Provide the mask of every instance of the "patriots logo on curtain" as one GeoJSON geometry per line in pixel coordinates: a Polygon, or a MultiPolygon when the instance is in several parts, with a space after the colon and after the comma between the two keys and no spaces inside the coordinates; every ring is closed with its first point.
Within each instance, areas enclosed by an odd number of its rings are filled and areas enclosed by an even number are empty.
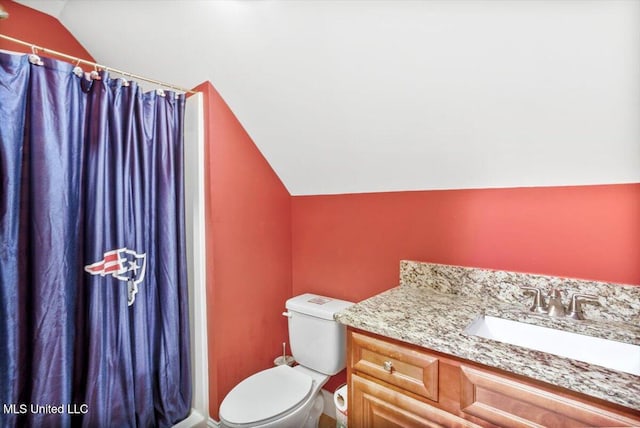
{"type": "Polygon", "coordinates": [[[117,279],[128,283],[128,306],[133,305],[138,289],[137,285],[144,279],[146,264],[146,253],[137,253],[136,251],[125,248],[108,251],[104,253],[103,259],[91,264],[85,266],[84,270],[93,275],[99,275],[103,277],[109,275],[117,279]]]}

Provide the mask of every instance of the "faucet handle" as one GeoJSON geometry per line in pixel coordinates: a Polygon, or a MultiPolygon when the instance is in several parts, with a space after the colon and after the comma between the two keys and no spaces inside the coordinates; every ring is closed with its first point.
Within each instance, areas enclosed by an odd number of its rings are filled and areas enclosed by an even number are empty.
{"type": "Polygon", "coordinates": [[[534,293],[534,298],[532,303],[529,307],[529,311],[544,314],[548,312],[547,304],[545,302],[544,297],[540,288],[533,287],[521,286],[520,288],[524,291],[534,293]]]}
{"type": "Polygon", "coordinates": [[[573,294],[571,298],[570,305],[568,310],[567,317],[577,320],[585,320],[582,308],[582,303],[589,303],[600,304],[597,296],[585,294],[573,294]]]}

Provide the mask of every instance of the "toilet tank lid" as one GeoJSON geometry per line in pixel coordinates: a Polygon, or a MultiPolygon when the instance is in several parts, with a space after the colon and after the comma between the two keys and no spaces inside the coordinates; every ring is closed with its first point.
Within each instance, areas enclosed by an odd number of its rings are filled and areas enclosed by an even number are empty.
{"type": "Polygon", "coordinates": [[[353,305],[355,303],[346,301],[318,295],[307,293],[288,299],[286,302],[286,308],[293,311],[328,320],[333,320],[335,314],[353,305]]]}

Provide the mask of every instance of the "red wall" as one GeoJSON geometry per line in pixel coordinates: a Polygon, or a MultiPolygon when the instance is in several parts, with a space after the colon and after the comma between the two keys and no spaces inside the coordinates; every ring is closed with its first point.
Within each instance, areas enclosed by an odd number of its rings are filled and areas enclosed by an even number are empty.
{"type": "MultiPolygon", "coordinates": [[[[535,273],[635,284],[640,283],[640,184],[625,185],[465,190],[375,193],[326,196],[301,196],[292,198],[292,213],[293,295],[310,292],[357,302],[397,285],[399,278],[399,261],[403,259],[535,273]]],[[[332,391],[346,380],[343,372],[330,380],[324,388],[332,391]]]]}
{"type": "Polygon", "coordinates": [[[217,420],[219,404],[232,387],[249,375],[273,365],[273,359],[282,351],[282,342],[288,342],[287,325],[282,314],[285,302],[291,295],[291,200],[290,195],[221,97],[208,82],[196,88],[204,93],[206,115],[205,124],[207,179],[206,191],[207,209],[207,281],[210,399],[210,414],[217,420]]]}
{"type": "MultiPolygon", "coordinates": [[[[96,61],[62,24],[56,19],[48,15],[14,2],[6,0],[0,0],[0,4],[9,14],[9,19],[0,20],[0,33],[12,37],[50,49],[91,61],[96,61]]],[[[0,49],[31,53],[31,49],[12,42],[0,40],[0,49]]]]}
{"type": "MultiPolygon", "coordinates": [[[[207,186],[208,320],[210,399],[211,416],[218,420],[218,406],[228,391],[243,378],[271,365],[287,336],[286,323],[281,314],[285,300],[292,295],[310,291],[356,302],[397,285],[399,260],[406,259],[556,275],[635,284],[640,284],[640,184],[599,186],[399,192],[324,196],[291,197],[220,96],[208,82],[198,87],[205,99],[207,186]]],[[[94,59],[56,19],[13,2],[0,0],[11,18],[0,21],[0,33],[90,60],[94,59]]],[[[0,40],[0,49],[28,52],[27,48],[0,40]]],[[[325,388],[332,391],[344,378],[337,376],[325,388]]]]}
{"type": "Polygon", "coordinates": [[[621,185],[405,192],[292,197],[293,293],[316,292],[354,301],[359,301],[398,284],[399,260],[405,259],[627,283],[640,285],[640,184],[621,185]]]}

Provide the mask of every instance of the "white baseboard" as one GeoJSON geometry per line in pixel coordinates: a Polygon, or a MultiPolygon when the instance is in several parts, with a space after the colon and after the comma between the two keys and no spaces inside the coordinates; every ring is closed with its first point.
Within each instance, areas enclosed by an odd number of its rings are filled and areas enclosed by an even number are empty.
{"type": "Polygon", "coordinates": [[[221,424],[210,417],[209,416],[207,423],[207,427],[214,428],[220,428],[221,426],[221,424]]]}

